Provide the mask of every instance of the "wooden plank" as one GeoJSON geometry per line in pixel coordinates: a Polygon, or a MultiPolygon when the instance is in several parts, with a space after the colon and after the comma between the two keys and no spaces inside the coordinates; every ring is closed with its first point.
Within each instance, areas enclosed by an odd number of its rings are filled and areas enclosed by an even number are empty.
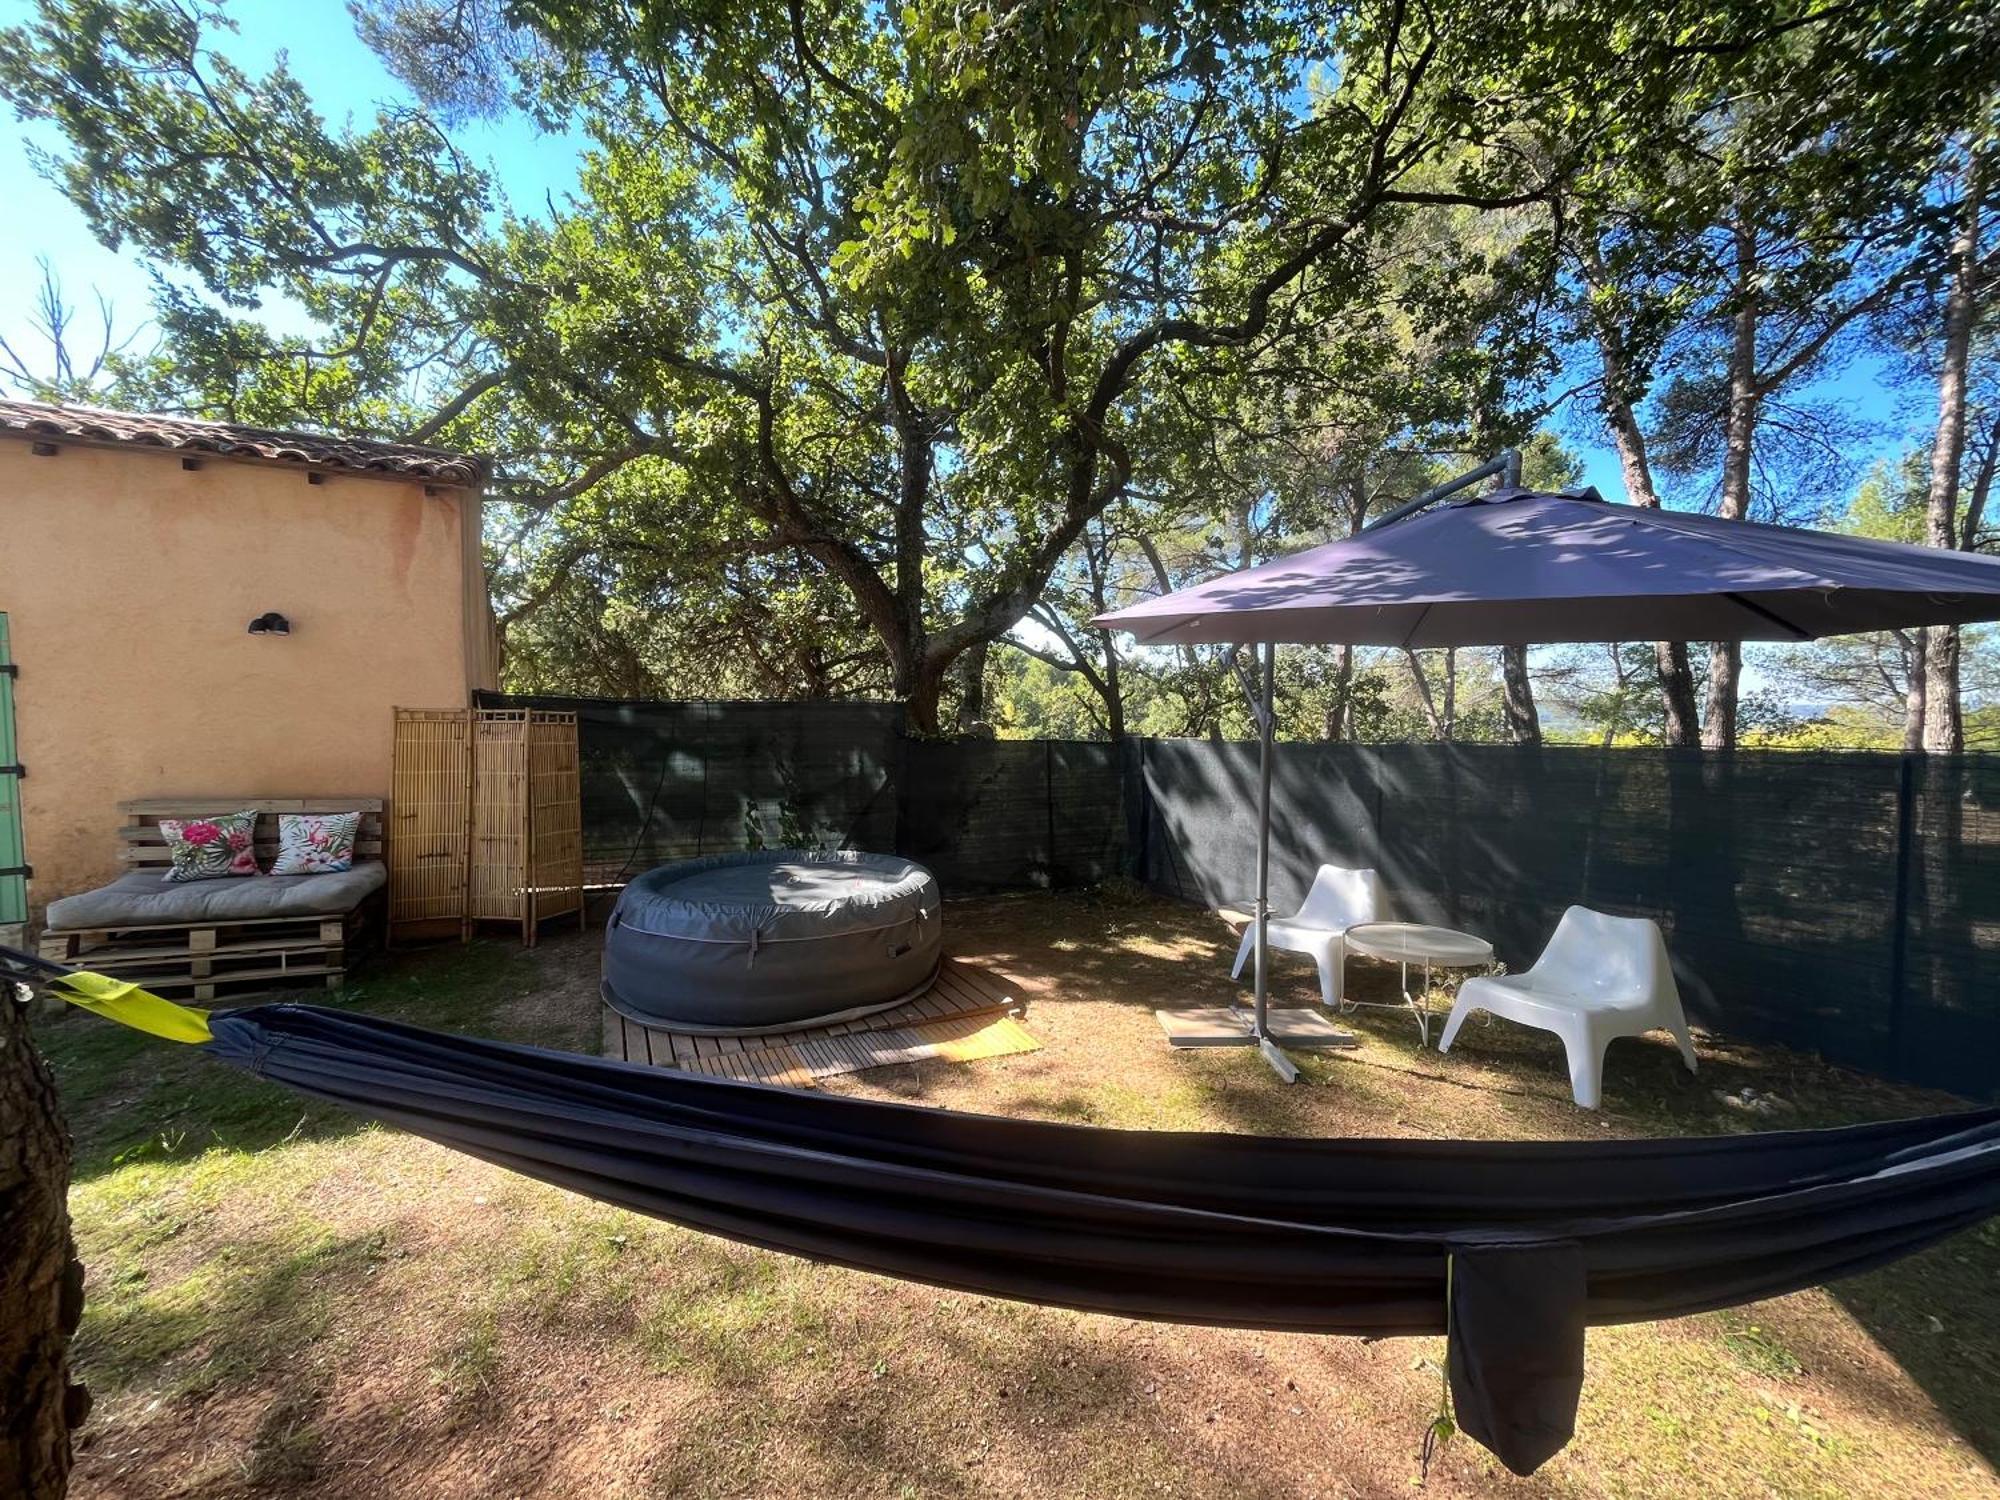
{"type": "Polygon", "coordinates": [[[198,998],[212,998],[217,985],[268,984],[273,981],[341,974],[345,971],[338,965],[315,965],[281,969],[249,970],[223,973],[208,977],[189,975],[150,975],[143,978],[144,988],[155,991],[182,989],[195,985],[198,998]]]}
{"type": "MultiPolygon", "coordinates": [[[[142,844],[127,845],[119,850],[116,861],[122,866],[147,870],[163,869],[172,863],[172,850],[165,844],[142,844]]],[[[253,841],[253,850],[261,870],[268,874],[269,868],[280,854],[281,846],[276,839],[259,839],[253,841]]],[[[354,847],[357,862],[364,863],[380,862],[383,846],[379,840],[357,840],[354,847]]]]}
{"type": "MultiPolygon", "coordinates": [[[[114,836],[124,845],[165,849],[167,840],[157,821],[122,826],[114,831],[114,836]]],[[[366,814],[357,829],[356,848],[372,842],[379,848],[382,839],[381,828],[366,814]]],[[[259,846],[277,846],[280,840],[275,821],[267,827],[260,817],[254,836],[254,842],[259,846]]]]}
{"type": "Polygon", "coordinates": [[[795,1061],[788,1048],[773,1047],[762,1049],[749,1055],[757,1081],[780,1084],[795,1067],[795,1061]]]}
{"type": "Polygon", "coordinates": [[[999,1008],[1009,1008],[1017,999],[1006,987],[984,972],[954,960],[949,962],[941,974],[941,985],[947,992],[961,995],[970,1003],[999,1008]]]}
{"type": "Polygon", "coordinates": [[[622,1016],[606,1004],[602,1009],[601,1056],[623,1061],[630,1061],[625,1046],[622,1016]]]}
{"type": "Polygon", "coordinates": [[[812,1075],[794,1047],[786,1045],[769,1049],[765,1055],[768,1059],[765,1075],[767,1081],[777,1085],[793,1087],[813,1087],[812,1075]]]}
{"type": "MultiPolygon", "coordinates": [[[[939,1055],[941,1047],[976,1057],[987,1043],[984,1030],[1014,1003],[995,981],[973,966],[953,958],[941,966],[937,983],[926,993],[894,1007],[849,1021],[764,1035],[726,1035],[645,1028],[646,1058],[655,1065],[715,1076],[809,1088],[815,1079],[939,1055]]],[[[1005,1042],[1000,1051],[1014,1051],[1039,1045],[1024,1031],[998,1034],[1005,1042]]]]}
{"type": "Polygon", "coordinates": [[[1020,997],[1019,986],[1007,976],[979,966],[954,960],[953,970],[954,978],[974,992],[1005,1004],[1017,1003],[1020,997]]]}
{"type": "MultiPolygon", "coordinates": [[[[197,926],[212,928],[221,931],[252,929],[262,932],[271,928],[316,926],[323,914],[301,915],[295,914],[290,916],[212,920],[200,923],[149,923],[108,925],[100,924],[69,929],[51,930],[49,936],[66,935],[86,938],[94,936],[108,940],[113,934],[130,933],[187,933],[197,926]]],[[[354,922],[361,917],[361,905],[343,916],[342,921],[354,922]]]]}
{"type": "Polygon", "coordinates": [[[961,1012],[976,1009],[1004,1009],[1004,1001],[983,988],[974,984],[961,972],[946,974],[941,972],[939,981],[933,992],[961,1012]]]}
{"type": "Polygon", "coordinates": [[[825,1045],[829,1061],[828,1070],[829,1074],[856,1071],[867,1065],[873,1054],[857,1039],[830,1039],[825,1045]]]}
{"type": "Polygon", "coordinates": [[[380,797],[342,796],[301,798],[214,797],[168,797],[123,800],[116,804],[117,811],[130,815],[174,818],[184,814],[196,816],[254,809],[261,813],[315,813],[357,811],[381,814],[385,803],[380,797]]]}
{"type": "MultiPolygon", "coordinates": [[[[168,959],[183,959],[197,953],[218,957],[249,957],[337,951],[345,945],[343,939],[326,940],[318,937],[270,935],[197,949],[186,942],[106,942],[93,945],[66,940],[63,946],[81,962],[120,962],[129,963],[168,959]]],[[[77,934],[58,934],[59,938],[73,940],[77,934]]]]}

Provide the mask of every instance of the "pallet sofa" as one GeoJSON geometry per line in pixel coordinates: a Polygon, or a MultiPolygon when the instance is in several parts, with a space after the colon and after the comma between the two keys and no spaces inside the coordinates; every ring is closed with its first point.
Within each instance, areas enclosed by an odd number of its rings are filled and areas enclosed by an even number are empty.
{"type": "Polygon", "coordinates": [[[41,955],[195,1000],[212,1000],[220,989],[242,989],[312,979],[338,989],[350,965],[383,932],[387,879],[382,854],[382,801],[378,798],[169,798],[121,802],[120,861],[131,867],[111,884],[50,903],[40,944],[41,955]],[[361,811],[353,869],[346,873],[226,878],[175,884],[161,878],[171,859],[159,823],[256,809],[255,847],[260,869],[268,867],[277,852],[279,814],[361,811]]]}

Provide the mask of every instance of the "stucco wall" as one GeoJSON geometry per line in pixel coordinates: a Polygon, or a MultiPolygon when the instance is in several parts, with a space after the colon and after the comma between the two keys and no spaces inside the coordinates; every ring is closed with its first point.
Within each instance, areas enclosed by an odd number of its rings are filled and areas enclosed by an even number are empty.
{"type": "Polygon", "coordinates": [[[190,472],[175,453],[63,445],[55,456],[34,456],[28,442],[0,437],[0,606],[11,622],[18,716],[31,907],[114,877],[118,800],[165,795],[389,795],[393,706],[457,706],[490,668],[475,659],[486,621],[467,622],[468,601],[485,599],[463,515],[477,500],[452,488],[427,497],[418,483],[327,474],[314,485],[304,469],[209,458],[190,472]],[[249,635],[249,620],[272,609],[290,618],[290,636],[249,635]]]}

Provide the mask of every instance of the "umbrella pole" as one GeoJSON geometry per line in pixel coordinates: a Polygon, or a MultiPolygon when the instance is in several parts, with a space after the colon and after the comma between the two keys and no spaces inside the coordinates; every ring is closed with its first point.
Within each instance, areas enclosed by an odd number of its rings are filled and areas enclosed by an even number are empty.
{"type": "Polygon", "coordinates": [[[1230,660],[1238,675],[1258,728],[1259,750],[1257,804],[1256,894],[1248,934],[1254,960],[1253,979],[1254,1002],[1247,1019],[1239,1002],[1223,1007],[1155,1011],[1158,1021],[1173,1047],[1254,1046],[1284,1082],[1296,1082],[1299,1071],[1284,1049],[1355,1047],[1357,1039],[1315,1010],[1281,1010],[1275,1024],[1269,1007],[1269,948],[1268,939],[1272,785],[1275,753],[1275,644],[1262,645],[1261,673],[1253,675],[1232,649],[1230,660]]]}
{"type": "Polygon", "coordinates": [[[1258,838],[1256,871],[1253,1035],[1266,1061],[1287,1083],[1296,1081],[1297,1069],[1270,1034],[1268,1022],[1268,944],[1271,802],[1275,709],[1275,644],[1267,642],[1261,648],[1261,700],[1256,706],[1259,731],[1258,838]]]}

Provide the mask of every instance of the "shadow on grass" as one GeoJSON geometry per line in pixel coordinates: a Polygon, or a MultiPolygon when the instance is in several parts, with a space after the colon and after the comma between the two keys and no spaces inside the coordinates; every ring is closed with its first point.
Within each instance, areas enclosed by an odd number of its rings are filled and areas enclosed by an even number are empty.
{"type": "Polygon", "coordinates": [[[1831,1294],[1930,1397],[1948,1423],[1992,1464],[2000,1468],[2000,1295],[2000,1222],[1990,1221],[1889,1267],[1830,1286],[1831,1294]]]}
{"type": "Polygon", "coordinates": [[[316,1232],[298,1237],[270,1236],[234,1241],[180,1279],[155,1289],[136,1271],[89,1301],[77,1341],[78,1362],[93,1389],[114,1394],[156,1380],[170,1368],[169,1396],[195,1396],[253,1381],[274,1362],[308,1349],[326,1326],[334,1292],[385,1262],[390,1252],[386,1230],[344,1236],[316,1232]]]}
{"type": "MultiPolygon", "coordinates": [[[[1503,1023],[1469,1027],[1449,1057],[1419,1050],[1409,1017],[1387,1010],[1346,1018],[1381,1055],[1307,1058],[1308,1090],[1284,1091],[1247,1051],[1186,1058],[1187,1107],[1217,1126],[1276,1136],[1311,1128],[1297,1100],[1330,1088],[1363,1105],[1393,1098],[1416,1127],[1462,1134],[1450,1094],[1474,1091],[1531,1103],[1540,1114],[1515,1118],[1538,1134],[1690,1135],[1839,1123],[1955,1107],[1946,1096],[1885,1084],[1798,1054],[1704,1037],[1701,1074],[1690,1080],[1672,1047],[1656,1040],[1619,1041],[1610,1052],[1603,1114],[1575,1118],[1555,1039],[1503,1023]],[[1781,1096],[1790,1107],[1776,1116],[1735,1112],[1714,1097],[1746,1088],[1781,1096]]],[[[78,1135],[80,1181],[136,1160],[177,1161],[216,1146],[255,1152],[291,1139],[337,1139],[360,1123],[179,1048],[77,1014],[37,1028],[78,1135]]],[[[1214,919],[1175,905],[1095,907],[1074,897],[1028,897],[965,911],[966,951],[1036,981],[1035,1006],[1099,1003],[1142,1012],[1162,1003],[1214,1003],[1238,992],[1226,974],[1233,944],[1214,919]]],[[[382,1247],[375,1236],[248,1245],[218,1269],[212,1306],[118,1292],[98,1303],[86,1336],[87,1361],[115,1388],[168,1361],[191,1361],[194,1379],[236,1381],[309,1333],[325,1288],[364,1274],[382,1247]]],[[[2000,1463],[1993,1390],[2000,1379],[2000,1233],[1992,1223],[1886,1271],[1836,1286],[1833,1293],[1986,1458],[2000,1463]]],[[[640,1344],[661,1367],[691,1367],[718,1396],[693,1416],[755,1452],[768,1416],[744,1416],[774,1371],[834,1342],[786,1281],[717,1252],[641,1316],[640,1344]]],[[[565,1001],[583,993],[575,971],[594,966],[596,934],[555,939],[528,955],[503,940],[430,950],[384,962],[334,1003],[449,1030],[557,1045],[586,1045],[598,1021],[596,1004],[540,1005],[564,969],[565,1001]]],[[[853,1390],[833,1384],[794,1400],[783,1419],[824,1427],[823,1440],[858,1465],[885,1451],[927,1488],[964,1488],[965,1476],[915,1452],[874,1409],[854,1405],[853,1390]]],[[[1036,1356],[1075,1361],[1094,1371],[1072,1419],[1131,1400],[1132,1365],[1102,1355],[1081,1331],[1036,1356]]],[[[1107,1118],[1096,1089],[1024,1080],[1014,1099],[995,1089],[995,1108],[1091,1121],[1107,1118]]],[[[321,1441],[310,1401],[271,1413],[270,1464],[310,1466],[321,1441]]],[[[474,1325],[452,1378],[483,1389],[491,1380],[492,1324],[474,1325]]],[[[1284,998],[1311,998],[1309,965],[1279,970],[1284,998]]],[[[1355,975],[1373,994],[1394,975],[1355,975]]],[[[715,1476],[673,1470],[665,1477],[714,1484],[715,1476]]]]}
{"type": "MultiPolygon", "coordinates": [[[[82,1184],[123,1165],[184,1160],[214,1147],[255,1152],[286,1141],[333,1139],[361,1129],[365,1121],[212,1060],[198,1048],[169,1043],[79,1011],[43,1012],[35,1024],[36,1039],[51,1066],[75,1142],[74,1179],[82,1184]]],[[[494,938],[378,958],[344,991],[289,990],[231,998],[230,1007],[282,1002],[349,1008],[437,1029],[577,1050],[586,1049],[599,1024],[595,1003],[543,1003],[561,975],[595,954],[595,935],[570,933],[531,953],[494,938]]]]}

